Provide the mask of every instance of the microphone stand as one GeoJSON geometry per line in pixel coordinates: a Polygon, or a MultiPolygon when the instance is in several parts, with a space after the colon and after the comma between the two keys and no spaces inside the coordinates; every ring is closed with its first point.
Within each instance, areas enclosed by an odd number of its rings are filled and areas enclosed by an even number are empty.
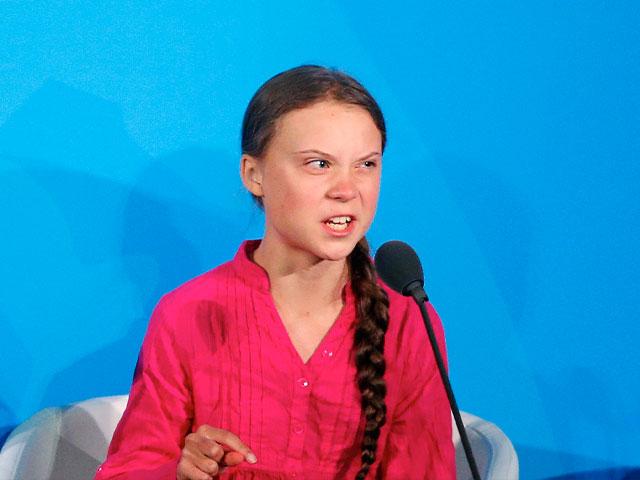
{"type": "Polygon", "coordinates": [[[412,282],[416,285],[408,285],[405,290],[410,294],[418,305],[420,309],[429,338],[443,384],[445,388],[456,424],[470,469],[474,480],[481,480],[478,470],[460,413],[451,386],[437,342],[436,338],[425,303],[429,299],[420,282],[412,282]]]}

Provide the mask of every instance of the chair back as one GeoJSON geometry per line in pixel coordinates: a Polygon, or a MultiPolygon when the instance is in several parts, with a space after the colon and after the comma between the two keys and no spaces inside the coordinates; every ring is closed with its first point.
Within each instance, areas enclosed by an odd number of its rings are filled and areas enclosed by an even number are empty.
{"type": "MultiPolygon", "coordinates": [[[[0,452],[0,480],[79,480],[92,479],[98,466],[104,461],[110,440],[127,404],[128,395],[95,398],[62,407],[53,407],[42,410],[20,425],[12,432],[0,452]]],[[[518,459],[512,444],[503,432],[495,425],[469,413],[461,412],[477,465],[483,480],[518,480],[518,459]]],[[[462,445],[454,423],[453,441],[456,451],[457,480],[472,480],[462,445]]]]}
{"type": "MultiPolygon", "coordinates": [[[[461,415],[469,441],[482,480],[519,480],[519,465],[516,452],[508,437],[494,424],[474,415],[461,411],[461,415]]],[[[453,426],[453,440],[456,452],[456,480],[473,480],[461,440],[454,421],[453,426]]]]}
{"type": "Polygon", "coordinates": [[[125,408],[128,396],[100,397],[61,407],[54,407],[43,409],[17,427],[8,438],[0,453],[0,479],[33,480],[81,480],[92,479],[100,463],[104,460],[109,443],[118,422],[125,408]]]}

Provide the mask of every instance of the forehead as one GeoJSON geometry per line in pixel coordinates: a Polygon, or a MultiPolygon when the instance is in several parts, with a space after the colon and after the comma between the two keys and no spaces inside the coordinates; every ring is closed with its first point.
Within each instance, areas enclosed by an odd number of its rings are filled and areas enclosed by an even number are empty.
{"type": "Polygon", "coordinates": [[[283,115],[277,120],[271,143],[282,144],[297,144],[309,142],[332,143],[347,141],[356,144],[366,144],[366,148],[380,148],[381,135],[370,114],[365,108],[356,105],[333,101],[321,101],[306,107],[291,111],[283,115]]]}

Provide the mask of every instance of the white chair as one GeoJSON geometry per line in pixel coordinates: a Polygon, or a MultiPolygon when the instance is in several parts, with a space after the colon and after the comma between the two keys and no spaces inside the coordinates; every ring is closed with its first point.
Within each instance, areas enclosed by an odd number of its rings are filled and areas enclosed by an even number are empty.
{"type": "Polygon", "coordinates": [[[97,467],[105,458],[108,445],[118,422],[126,406],[128,395],[95,398],[66,406],[43,409],[21,424],[11,433],[0,452],[0,480],[81,480],[93,479],[97,467]]]}
{"type": "MultiPolygon", "coordinates": [[[[126,406],[127,395],[94,398],[62,407],[53,407],[42,410],[17,427],[10,435],[0,452],[0,480],[83,480],[92,479],[98,466],[105,458],[108,445],[118,422],[126,406]]],[[[462,416],[478,467],[483,480],[518,480],[518,462],[516,454],[510,441],[498,427],[475,416],[462,412],[462,416]]],[[[472,478],[454,425],[454,441],[456,448],[457,480],[466,480],[472,478]]]]}
{"type": "MultiPolygon", "coordinates": [[[[519,468],[518,457],[512,444],[506,435],[494,424],[466,412],[460,412],[480,475],[483,480],[519,480],[519,468]]],[[[453,439],[456,451],[456,480],[473,480],[457,429],[454,421],[453,426],[453,439]]]]}

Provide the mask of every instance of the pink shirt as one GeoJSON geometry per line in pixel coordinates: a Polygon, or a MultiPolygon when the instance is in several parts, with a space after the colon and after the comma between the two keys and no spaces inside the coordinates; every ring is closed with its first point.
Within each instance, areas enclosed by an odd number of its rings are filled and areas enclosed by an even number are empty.
{"type": "MultiPolygon", "coordinates": [[[[115,432],[107,457],[95,479],[174,479],[185,436],[204,423],[234,432],[256,455],[259,462],[253,465],[245,462],[222,473],[219,478],[252,479],[305,479],[354,478],[360,466],[360,445],[363,427],[352,349],[355,314],[354,295],[347,284],[342,311],[307,363],[303,362],[291,342],[274,305],[266,272],[248,258],[258,241],[244,242],[233,260],[191,280],[162,298],[152,315],[137,366],[127,408],[115,432]]],[[[451,439],[451,414],[420,313],[413,301],[388,289],[390,300],[390,320],[385,342],[387,397],[387,422],[381,430],[376,459],[368,478],[454,480],[455,476],[455,455],[451,439]]],[[[444,331],[435,310],[427,306],[444,356],[444,331]]]]}

